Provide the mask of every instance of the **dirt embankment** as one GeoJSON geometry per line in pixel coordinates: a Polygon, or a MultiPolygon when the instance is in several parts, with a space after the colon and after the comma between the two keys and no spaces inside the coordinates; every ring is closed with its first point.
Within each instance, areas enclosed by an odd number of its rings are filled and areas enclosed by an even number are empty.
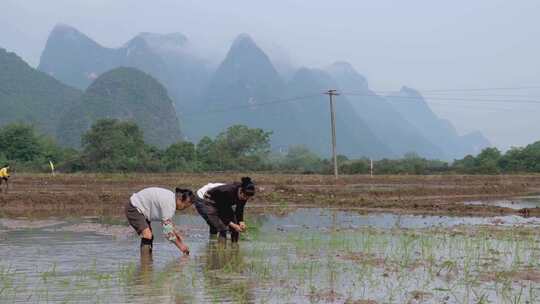
{"type": "MultiPolygon", "coordinates": [[[[312,175],[252,174],[260,190],[250,205],[264,207],[293,207],[297,205],[345,207],[354,207],[361,211],[371,212],[379,211],[422,214],[477,215],[519,214],[520,211],[507,208],[466,205],[462,201],[502,198],[540,193],[540,175],[484,176],[378,176],[372,177],[360,175],[354,176],[343,176],[336,180],[331,176],[312,175]]],[[[180,186],[196,189],[209,182],[230,182],[239,180],[241,174],[209,174],[81,174],[65,175],[17,174],[12,177],[10,191],[0,193],[0,216],[29,216],[33,217],[48,216],[119,216],[123,214],[123,206],[128,200],[131,194],[145,187],[158,186],[169,188],[180,186]]],[[[530,209],[528,215],[540,215],[540,210],[530,209]]]]}

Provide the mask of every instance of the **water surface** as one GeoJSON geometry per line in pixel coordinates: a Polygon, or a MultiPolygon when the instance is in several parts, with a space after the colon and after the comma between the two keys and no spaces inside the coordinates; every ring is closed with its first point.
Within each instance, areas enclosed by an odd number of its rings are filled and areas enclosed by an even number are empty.
{"type": "Polygon", "coordinates": [[[184,232],[192,253],[189,257],[182,256],[176,248],[157,235],[153,258],[141,257],[138,250],[139,240],[126,225],[103,225],[90,218],[65,220],[53,219],[39,221],[0,219],[0,303],[148,303],[240,303],[342,303],[347,301],[372,300],[382,303],[462,303],[486,299],[494,303],[515,300],[534,303],[540,293],[540,238],[535,229],[540,223],[538,218],[523,218],[516,216],[492,217],[457,217],[380,214],[362,214],[352,210],[305,208],[282,215],[250,215],[250,229],[238,246],[224,245],[209,239],[206,225],[199,217],[192,215],[178,215],[174,220],[184,232]]]}

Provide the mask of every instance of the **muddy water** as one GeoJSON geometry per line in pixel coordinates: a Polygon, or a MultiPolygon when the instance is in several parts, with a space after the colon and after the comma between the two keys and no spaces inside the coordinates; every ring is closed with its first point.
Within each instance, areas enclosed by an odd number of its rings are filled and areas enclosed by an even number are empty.
{"type": "Polygon", "coordinates": [[[238,246],[224,245],[208,239],[207,226],[198,216],[180,215],[175,218],[176,224],[185,232],[192,254],[185,258],[161,237],[157,236],[152,258],[140,257],[138,250],[139,240],[125,225],[103,225],[93,219],[62,220],[58,219],[35,221],[16,219],[0,219],[0,303],[24,302],[39,303],[221,303],[225,302],[300,303],[304,302],[327,303],[342,303],[348,301],[372,300],[376,303],[474,303],[482,300],[494,302],[536,303],[540,298],[540,237],[536,231],[540,219],[511,216],[492,218],[462,218],[381,214],[359,214],[354,211],[313,209],[302,209],[283,215],[250,215],[250,229],[238,246]]]}
{"type": "Polygon", "coordinates": [[[529,197],[522,197],[510,199],[497,200],[487,201],[473,201],[465,202],[466,205],[476,205],[493,206],[514,209],[518,210],[521,209],[526,208],[530,209],[535,208],[540,208],[540,196],[533,196],[529,197]]]}

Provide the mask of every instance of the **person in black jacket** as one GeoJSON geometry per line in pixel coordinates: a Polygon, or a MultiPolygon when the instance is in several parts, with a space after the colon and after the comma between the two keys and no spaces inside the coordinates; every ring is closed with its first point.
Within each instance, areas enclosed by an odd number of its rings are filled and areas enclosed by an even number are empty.
{"type": "Polygon", "coordinates": [[[208,184],[197,191],[197,198],[195,202],[195,206],[198,212],[205,220],[209,226],[211,236],[219,234],[220,240],[225,240],[227,236],[227,231],[230,231],[232,242],[237,242],[239,238],[239,233],[244,232],[247,228],[244,221],[244,207],[247,202],[255,193],[255,185],[250,177],[243,177],[240,183],[224,184],[214,183],[208,184]]]}

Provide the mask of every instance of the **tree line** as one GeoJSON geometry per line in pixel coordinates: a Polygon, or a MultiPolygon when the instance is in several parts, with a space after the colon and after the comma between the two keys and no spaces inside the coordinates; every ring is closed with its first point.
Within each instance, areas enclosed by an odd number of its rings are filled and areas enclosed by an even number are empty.
{"type": "MultiPolygon", "coordinates": [[[[41,172],[50,172],[49,161],[53,162],[57,170],[63,172],[170,172],[243,171],[285,172],[307,174],[332,174],[332,164],[330,159],[320,157],[302,145],[289,147],[285,153],[271,153],[270,141],[272,133],[263,130],[236,124],[214,137],[204,137],[197,143],[182,141],[173,144],[162,150],[144,142],[142,130],[133,122],[110,119],[103,119],[98,121],[81,137],[81,149],[64,148],[60,146],[51,138],[39,135],[31,125],[19,123],[7,125],[0,129],[0,164],[9,163],[16,171],[41,172]]],[[[540,140],[525,147],[513,148],[504,154],[496,148],[486,148],[476,156],[468,155],[451,163],[443,161],[426,159],[414,153],[409,153],[398,159],[384,159],[373,161],[373,174],[489,174],[512,173],[533,173],[540,172],[540,140]]],[[[340,155],[338,159],[340,172],[344,174],[369,174],[371,170],[371,160],[367,158],[353,159],[340,155]]]]}

